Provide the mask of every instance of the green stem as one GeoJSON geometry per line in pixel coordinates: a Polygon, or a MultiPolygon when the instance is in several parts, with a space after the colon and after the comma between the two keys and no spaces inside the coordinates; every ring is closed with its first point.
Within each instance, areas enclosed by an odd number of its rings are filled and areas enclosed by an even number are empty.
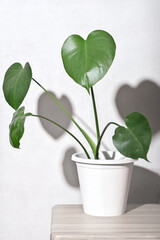
{"type": "Polygon", "coordinates": [[[54,99],[54,101],[66,114],[72,121],[77,127],[81,132],[86,139],[90,146],[94,154],[95,154],[96,149],[96,145],[95,144],[91,138],[89,136],[79,125],[72,117],[63,107],[52,95],[52,94],[47,91],[40,83],[33,78],[31,79],[42,88],[48,95],[48,96],[52,98],[53,101],[54,99]]]}
{"type": "Polygon", "coordinates": [[[91,93],[93,106],[95,119],[96,128],[97,136],[97,143],[99,141],[100,137],[99,125],[97,112],[95,99],[94,94],[93,87],[91,87],[91,93]]]}
{"type": "Polygon", "coordinates": [[[98,159],[99,155],[99,150],[102,138],[107,128],[112,124],[117,125],[115,126],[120,126],[120,125],[114,122],[109,122],[105,127],[103,130],[99,140],[97,144],[95,156],[95,159],[98,159]]]}
{"type": "Polygon", "coordinates": [[[52,120],[40,115],[30,114],[32,113],[28,114],[28,116],[31,116],[41,118],[46,120],[54,124],[66,132],[76,140],[80,145],[83,149],[88,159],[90,159],[90,157],[86,149],[80,141],[69,131],[57,123],[53,121],[52,120]]]}

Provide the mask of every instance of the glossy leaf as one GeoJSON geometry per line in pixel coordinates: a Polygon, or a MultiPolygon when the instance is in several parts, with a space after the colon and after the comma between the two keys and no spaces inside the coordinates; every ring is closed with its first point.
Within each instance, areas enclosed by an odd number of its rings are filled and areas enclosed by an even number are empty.
{"type": "Polygon", "coordinates": [[[62,51],[61,51],[64,67],[69,76],[77,83],[84,87],[89,91],[89,88],[102,79],[107,72],[111,65],[114,59],[116,46],[114,40],[110,34],[104,31],[100,30],[95,30],[89,34],[85,41],[81,36],[77,35],[72,35],[66,39],[62,47],[62,51]]]}
{"type": "Polygon", "coordinates": [[[113,137],[113,142],[118,151],[125,156],[131,158],[135,159],[142,158],[148,161],[147,157],[147,153],[150,145],[152,132],[148,121],[143,115],[137,112],[133,112],[126,117],[125,122],[127,126],[127,128],[121,126],[116,128],[115,133],[113,137]]]}
{"type": "Polygon", "coordinates": [[[28,91],[32,77],[32,72],[29,63],[26,63],[23,69],[22,65],[19,63],[14,63],[14,64],[10,66],[5,75],[3,85],[3,90],[5,98],[8,103],[12,108],[16,110],[20,106],[26,95],[28,91]]]}
{"type": "Polygon", "coordinates": [[[20,144],[20,139],[22,138],[24,131],[24,127],[25,119],[27,115],[28,114],[24,114],[24,109],[26,108],[22,107],[18,109],[13,115],[13,117],[10,125],[9,126],[10,132],[9,137],[10,135],[10,141],[11,145],[15,148],[19,148],[20,144]]]}

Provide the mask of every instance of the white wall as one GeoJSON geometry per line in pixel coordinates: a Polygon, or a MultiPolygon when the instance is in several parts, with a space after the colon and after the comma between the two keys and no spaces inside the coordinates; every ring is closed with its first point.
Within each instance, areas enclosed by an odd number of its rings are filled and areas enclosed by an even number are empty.
{"type": "MultiPolygon", "coordinates": [[[[115,39],[117,46],[116,58],[106,77],[95,86],[95,91],[100,120],[101,129],[108,122],[112,120],[123,124],[122,116],[130,110],[142,110],[152,123],[154,133],[149,155],[150,163],[139,160],[136,165],[142,167],[135,167],[129,200],[131,202],[156,202],[160,193],[160,178],[157,173],[160,173],[160,164],[159,160],[160,148],[160,110],[159,106],[160,98],[160,31],[160,1],[156,0],[97,0],[78,1],[72,0],[30,0],[26,1],[18,0],[0,0],[0,78],[2,83],[5,71],[11,64],[18,61],[23,64],[29,60],[32,67],[34,77],[49,90],[54,92],[59,99],[64,95],[62,100],[77,117],[83,119],[86,125],[93,131],[94,127],[91,100],[86,91],[72,81],[64,71],[61,59],[61,47],[65,39],[70,35],[75,33],[85,37],[93,30],[100,29],[108,31],[115,39]]],[[[38,119],[27,118],[24,137],[21,142],[21,150],[16,150],[11,147],[8,140],[8,126],[12,117],[13,111],[4,100],[2,91],[0,91],[0,110],[1,114],[0,123],[0,216],[0,240],[12,239],[21,240],[45,240],[49,239],[51,207],[61,203],[81,203],[75,166],[69,160],[71,153],[82,150],[69,136],[60,132],[53,133],[49,126],[43,126],[38,119]]],[[[58,117],[64,119],[60,114],[54,104],[49,101],[38,86],[33,82],[29,91],[28,95],[23,104],[27,111],[34,113],[39,112],[46,113],[53,108],[53,119],[58,117]]],[[[106,135],[104,145],[113,150],[111,137],[115,128],[110,127],[106,135]]],[[[69,129],[82,139],[76,128],[69,121],[64,121],[64,125],[69,125],[69,129]]]]}

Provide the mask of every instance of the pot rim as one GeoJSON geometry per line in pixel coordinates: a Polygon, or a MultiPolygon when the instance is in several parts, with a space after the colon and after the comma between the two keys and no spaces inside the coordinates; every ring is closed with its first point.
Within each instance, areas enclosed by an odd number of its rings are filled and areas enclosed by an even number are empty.
{"type": "Polygon", "coordinates": [[[112,151],[103,151],[103,153],[108,153],[112,154],[117,153],[118,157],[117,155],[115,159],[109,159],[111,160],[105,159],[87,159],[85,155],[85,153],[79,152],[72,155],[71,160],[77,163],[89,164],[96,165],[118,165],[116,164],[120,165],[132,163],[136,162],[137,160],[129,158],[126,157],[122,155],[118,152],[112,151]],[[85,157],[82,157],[83,156],[85,157]]]}

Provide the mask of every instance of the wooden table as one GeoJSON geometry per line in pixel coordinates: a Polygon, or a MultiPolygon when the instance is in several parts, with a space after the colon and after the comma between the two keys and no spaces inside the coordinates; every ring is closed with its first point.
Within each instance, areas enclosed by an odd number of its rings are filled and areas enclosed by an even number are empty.
{"type": "Polygon", "coordinates": [[[83,213],[82,205],[58,205],[53,208],[52,217],[51,236],[51,240],[113,240],[117,240],[121,239],[125,240],[134,239],[146,240],[151,239],[160,239],[160,205],[156,204],[145,204],[141,205],[128,205],[127,212],[123,215],[115,217],[95,217],[87,215],[83,213]]]}

